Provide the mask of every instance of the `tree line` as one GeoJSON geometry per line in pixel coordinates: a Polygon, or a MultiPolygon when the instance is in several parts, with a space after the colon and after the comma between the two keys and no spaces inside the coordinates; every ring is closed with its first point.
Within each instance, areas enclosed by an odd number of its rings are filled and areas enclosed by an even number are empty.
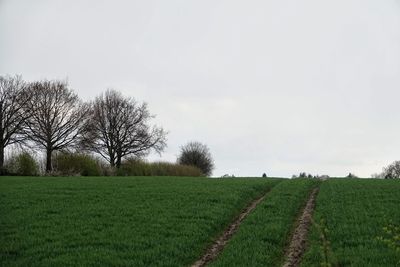
{"type": "Polygon", "coordinates": [[[5,149],[11,145],[17,144],[43,150],[46,157],[46,172],[52,172],[52,156],[55,151],[68,150],[82,150],[96,153],[106,160],[113,167],[119,168],[123,159],[129,156],[144,157],[151,151],[160,153],[165,149],[167,132],[161,127],[151,124],[150,120],[154,117],[149,111],[146,103],[139,103],[133,98],[124,96],[118,91],[110,89],[99,95],[92,101],[84,102],[78,96],[68,85],[66,81],[52,80],[45,80],[30,82],[25,82],[19,75],[14,76],[0,76],[0,169],[4,166],[5,149]]]}

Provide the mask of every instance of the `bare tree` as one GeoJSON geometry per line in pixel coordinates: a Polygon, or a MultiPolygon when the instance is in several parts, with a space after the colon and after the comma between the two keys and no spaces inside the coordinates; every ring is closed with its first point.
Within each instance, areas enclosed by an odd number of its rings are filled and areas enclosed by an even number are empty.
{"type": "Polygon", "coordinates": [[[79,98],[68,86],[66,82],[58,81],[49,81],[46,80],[42,81],[34,82],[29,85],[29,90],[31,97],[25,106],[25,109],[33,113],[26,122],[26,129],[25,133],[28,139],[36,146],[46,151],[46,172],[52,171],[52,152],[57,150],[68,149],[78,143],[88,112],[88,106],[82,102],[79,98]]]}
{"type": "Polygon", "coordinates": [[[208,147],[200,142],[190,142],[185,145],[181,147],[181,151],[180,155],[177,160],[179,164],[196,166],[201,170],[204,175],[210,176],[214,168],[214,162],[208,147]]]}
{"type": "Polygon", "coordinates": [[[99,154],[109,162],[111,166],[119,168],[124,157],[131,155],[142,157],[146,155],[152,150],[161,153],[166,146],[166,133],[162,128],[154,126],[150,126],[150,119],[154,117],[149,112],[146,103],[139,104],[132,98],[125,97],[120,93],[114,90],[107,90],[106,92],[95,99],[91,106],[91,114],[85,131],[87,134],[84,142],[87,147],[93,151],[99,154]]]}
{"type": "Polygon", "coordinates": [[[31,112],[22,109],[29,99],[29,94],[27,94],[26,85],[20,76],[15,76],[0,76],[0,168],[3,167],[4,161],[4,152],[6,147],[13,144],[20,143],[23,139],[22,132],[24,123],[30,116],[31,112]]]}
{"type": "Polygon", "coordinates": [[[385,178],[386,179],[399,179],[400,177],[400,161],[396,161],[385,167],[383,169],[383,173],[382,171],[381,177],[385,178]]]}

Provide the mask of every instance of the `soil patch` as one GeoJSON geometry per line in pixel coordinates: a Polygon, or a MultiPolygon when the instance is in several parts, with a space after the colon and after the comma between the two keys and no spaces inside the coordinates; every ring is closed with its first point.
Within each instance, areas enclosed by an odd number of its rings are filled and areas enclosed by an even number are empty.
{"type": "Polygon", "coordinates": [[[305,251],[308,232],[310,227],[312,223],[312,214],[314,210],[315,206],[316,197],[320,188],[315,188],[311,193],[301,216],[297,222],[297,226],[294,232],[286,255],[286,259],[285,263],[282,267],[295,267],[299,266],[302,256],[305,251]]]}

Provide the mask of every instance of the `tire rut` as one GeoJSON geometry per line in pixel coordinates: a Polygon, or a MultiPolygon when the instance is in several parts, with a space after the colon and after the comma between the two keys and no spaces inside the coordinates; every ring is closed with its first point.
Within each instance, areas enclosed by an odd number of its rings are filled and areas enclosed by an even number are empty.
{"type": "Polygon", "coordinates": [[[220,237],[208,248],[203,256],[190,267],[201,267],[205,266],[216,258],[224,248],[233,235],[235,234],[243,220],[256,208],[259,203],[263,201],[268,192],[261,197],[255,200],[243,210],[235,220],[235,221],[228,226],[220,237]]]}
{"type": "Polygon", "coordinates": [[[309,231],[309,229],[312,223],[312,216],[315,206],[316,197],[319,191],[319,187],[313,189],[311,193],[304,209],[300,217],[297,222],[297,226],[292,236],[291,241],[286,254],[286,260],[283,267],[297,267],[300,263],[303,255],[306,249],[307,236],[309,231]]]}

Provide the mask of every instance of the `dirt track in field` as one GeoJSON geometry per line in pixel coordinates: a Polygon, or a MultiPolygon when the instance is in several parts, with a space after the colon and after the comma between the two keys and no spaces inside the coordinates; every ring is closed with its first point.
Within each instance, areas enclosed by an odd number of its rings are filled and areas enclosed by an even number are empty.
{"type": "Polygon", "coordinates": [[[234,222],[228,226],[228,227],[224,232],[212,245],[201,258],[192,265],[192,267],[200,267],[205,266],[216,258],[223,249],[232,236],[238,229],[242,221],[248,216],[250,212],[254,210],[259,203],[263,201],[265,197],[268,192],[265,195],[259,198],[254,201],[242,211],[240,215],[236,218],[234,222]]]}
{"type": "Polygon", "coordinates": [[[316,197],[320,188],[315,188],[311,193],[301,216],[297,222],[297,226],[292,236],[291,241],[286,254],[286,260],[283,267],[295,267],[299,266],[302,256],[306,249],[307,234],[312,223],[312,214],[314,210],[315,206],[316,197]]]}

